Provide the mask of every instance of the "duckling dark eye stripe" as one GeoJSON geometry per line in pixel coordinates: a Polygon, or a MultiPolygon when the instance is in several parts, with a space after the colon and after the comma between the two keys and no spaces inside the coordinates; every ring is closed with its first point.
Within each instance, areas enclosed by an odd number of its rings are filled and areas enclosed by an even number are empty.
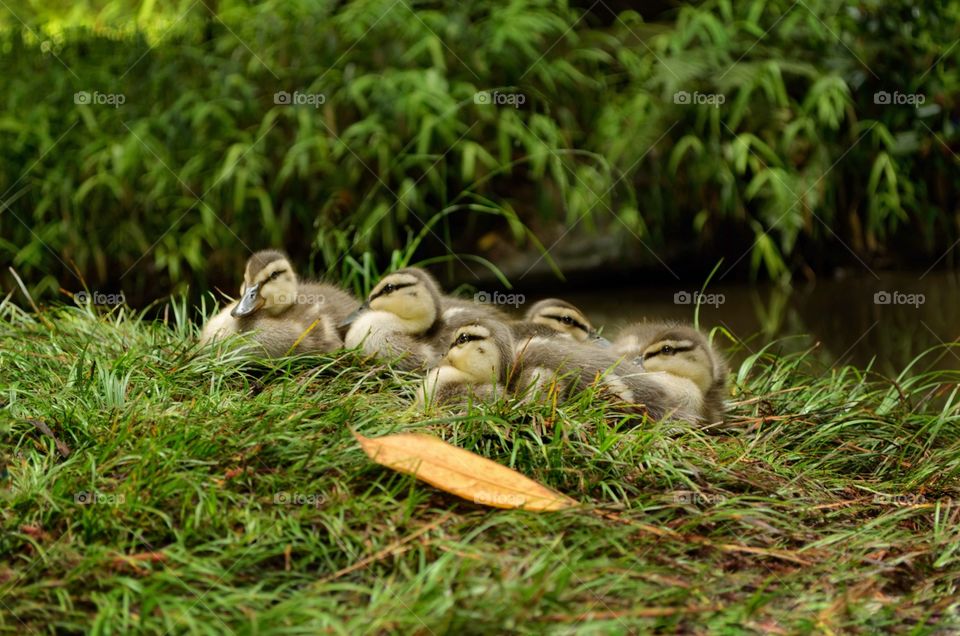
{"type": "MultiPolygon", "coordinates": [[[[393,288],[391,291],[391,293],[400,289],[413,286],[415,283],[403,283],[399,284],[393,284],[393,288]]],[[[386,286],[385,288],[374,294],[369,298],[372,300],[383,295],[386,291],[386,286]]]]}
{"type": "Polygon", "coordinates": [[[468,342],[481,340],[486,339],[482,336],[470,334],[463,334],[456,339],[451,345],[451,347],[468,342]]]}
{"type": "MultiPolygon", "coordinates": [[[[674,347],[673,348],[671,344],[672,349],[672,353],[678,353],[692,351],[695,347],[691,345],[683,347],[674,347]]],[[[643,360],[648,360],[662,353],[662,348],[657,350],[649,353],[647,353],[642,356],[643,360]]]]}
{"type": "MultiPolygon", "coordinates": [[[[571,321],[572,325],[585,331],[589,332],[590,330],[587,326],[582,323],[571,317],[571,321]]],[[[559,321],[563,320],[564,316],[560,315],[552,315],[544,314],[545,317],[559,321]]]]}

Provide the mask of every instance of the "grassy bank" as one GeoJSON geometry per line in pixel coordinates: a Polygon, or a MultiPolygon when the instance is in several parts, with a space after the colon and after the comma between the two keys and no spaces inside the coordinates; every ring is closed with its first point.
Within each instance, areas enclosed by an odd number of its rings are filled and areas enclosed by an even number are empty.
{"type": "Polygon", "coordinates": [[[140,630],[148,633],[295,632],[324,633],[616,633],[659,628],[689,632],[863,632],[894,629],[923,634],[960,626],[960,488],[960,427],[953,376],[922,374],[936,351],[894,382],[851,367],[824,369],[807,357],[752,356],[738,369],[731,431],[708,433],[667,423],[628,429],[603,409],[586,402],[559,408],[496,406],[426,419],[409,408],[413,376],[358,362],[351,354],[259,362],[196,348],[184,311],[171,306],[166,324],[143,322],[128,314],[97,315],[72,307],[26,315],[8,303],[0,308],[0,632],[79,631],[92,623],[98,633],[140,630]],[[584,503],[582,509],[550,515],[494,510],[460,500],[374,465],[360,452],[347,427],[374,436],[404,430],[428,431],[540,480],[584,503]]]}

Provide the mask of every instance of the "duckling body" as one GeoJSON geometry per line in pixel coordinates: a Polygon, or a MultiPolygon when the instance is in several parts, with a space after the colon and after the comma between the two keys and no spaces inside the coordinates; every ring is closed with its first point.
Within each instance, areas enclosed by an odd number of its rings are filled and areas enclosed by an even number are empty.
{"type": "Polygon", "coordinates": [[[428,372],[418,399],[425,404],[448,402],[469,396],[486,397],[507,391],[524,399],[535,399],[556,390],[563,398],[597,383],[605,393],[631,410],[647,412],[651,417],[659,419],[669,415],[681,419],[694,420],[696,413],[674,399],[667,384],[656,374],[644,373],[639,367],[619,359],[602,349],[553,337],[547,338],[533,337],[516,344],[508,327],[502,323],[480,320],[457,326],[448,351],[438,366],[428,372]]]}
{"type": "Polygon", "coordinates": [[[286,255],[273,249],[254,253],[247,263],[240,299],[231,303],[207,322],[201,334],[201,344],[238,333],[247,334],[250,340],[258,345],[268,357],[278,357],[289,353],[328,352],[342,347],[343,343],[337,326],[349,313],[351,308],[356,302],[351,295],[333,285],[324,283],[299,281],[286,255]]]}
{"type": "Polygon", "coordinates": [[[674,393],[693,408],[697,408],[702,422],[711,423],[722,422],[728,369],[724,358],[701,332],[689,325],[681,323],[659,322],[639,322],[621,330],[611,346],[613,352],[642,366],[646,372],[661,374],[674,393]]]}
{"type": "Polygon", "coordinates": [[[439,342],[444,323],[441,313],[441,294],[438,283],[425,271],[418,268],[405,268],[387,275],[377,284],[361,307],[343,321],[342,325],[348,327],[343,341],[348,348],[360,347],[364,353],[389,358],[401,358],[398,362],[399,368],[414,369],[432,366],[440,357],[439,342]]]}
{"type": "Polygon", "coordinates": [[[229,304],[207,320],[204,324],[200,334],[199,341],[201,345],[206,345],[213,342],[239,333],[238,328],[237,320],[231,316],[231,311],[236,306],[236,301],[229,304]]]}
{"type": "Polygon", "coordinates": [[[476,317],[504,321],[509,320],[509,315],[499,307],[489,304],[442,294],[440,301],[441,317],[447,322],[463,320],[465,316],[476,317]]]}
{"type": "Polygon", "coordinates": [[[653,419],[659,420],[668,417],[690,421],[697,420],[695,404],[691,404],[686,394],[677,393],[669,378],[661,374],[647,373],[640,367],[602,348],[579,342],[567,342],[562,339],[534,337],[519,346],[514,356],[511,384],[513,392],[531,400],[555,391],[562,400],[591,386],[597,386],[603,394],[634,412],[646,412],[653,419]]]}

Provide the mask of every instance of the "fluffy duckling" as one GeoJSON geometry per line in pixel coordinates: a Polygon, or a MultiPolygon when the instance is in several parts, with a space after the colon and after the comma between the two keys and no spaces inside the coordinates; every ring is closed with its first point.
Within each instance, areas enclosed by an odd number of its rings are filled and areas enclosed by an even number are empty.
{"type": "Polygon", "coordinates": [[[728,370],[726,362],[702,333],[691,326],[679,323],[651,322],[641,322],[622,329],[612,344],[612,352],[638,363],[648,372],[663,374],[678,395],[685,395],[688,404],[699,412],[706,423],[722,422],[728,370]]]}
{"type": "Polygon", "coordinates": [[[428,368],[436,363],[447,347],[450,334],[445,326],[452,320],[460,322],[484,319],[505,319],[506,315],[498,308],[480,303],[444,295],[439,284],[431,274],[420,268],[408,267],[386,275],[372,291],[365,303],[341,324],[348,327],[345,338],[345,345],[350,348],[362,345],[365,353],[391,357],[404,356],[399,366],[406,369],[428,368]]]}
{"type": "Polygon", "coordinates": [[[440,355],[437,343],[444,325],[441,313],[441,303],[442,295],[438,284],[430,274],[420,268],[405,268],[384,276],[373,289],[364,303],[340,324],[348,329],[343,342],[349,348],[361,347],[364,353],[389,357],[404,356],[400,362],[401,368],[414,369],[435,364],[440,355]]]}
{"type": "Polygon", "coordinates": [[[669,416],[690,421],[697,420],[697,414],[671,392],[671,386],[658,374],[649,374],[601,349],[556,338],[532,337],[516,345],[508,327],[495,321],[479,320],[457,326],[447,353],[438,366],[427,373],[419,398],[423,404],[441,403],[468,396],[488,397],[503,389],[527,399],[549,391],[556,386],[564,397],[596,384],[616,400],[639,412],[647,412],[654,420],[669,416]]]}
{"type": "Polygon", "coordinates": [[[609,341],[599,335],[583,312],[572,304],[561,299],[552,298],[539,301],[530,307],[525,314],[523,321],[511,323],[511,330],[516,338],[521,339],[538,336],[545,337],[560,335],[568,337],[576,341],[605,346],[610,346],[609,341]]]}
{"type": "Polygon", "coordinates": [[[316,351],[329,352],[342,347],[342,338],[336,327],[349,313],[356,301],[350,294],[332,285],[299,280],[287,256],[282,251],[264,250],[253,254],[247,262],[239,300],[231,303],[206,323],[201,334],[201,343],[206,343],[236,333],[249,333],[252,340],[260,346],[269,357],[286,355],[292,348],[298,353],[316,351]]]}
{"type": "Polygon", "coordinates": [[[451,326],[452,338],[446,353],[437,366],[428,371],[418,396],[420,404],[445,403],[468,396],[489,399],[495,396],[507,383],[507,372],[514,355],[513,340],[509,329],[501,322],[481,319],[451,326]]]}

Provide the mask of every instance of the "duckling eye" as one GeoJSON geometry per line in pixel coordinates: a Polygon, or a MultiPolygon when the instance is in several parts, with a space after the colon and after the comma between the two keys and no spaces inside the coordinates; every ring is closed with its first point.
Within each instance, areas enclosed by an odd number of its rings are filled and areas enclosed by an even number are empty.
{"type": "Polygon", "coordinates": [[[673,354],[675,350],[672,346],[668,345],[665,345],[661,348],[660,353],[667,355],[669,355],[673,354]]]}
{"type": "Polygon", "coordinates": [[[389,294],[396,290],[396,288],[394,284],[388,284],[383,288],[382,292],[385,294],[389,294]]]}
{"type": "Polygon", "coordinates": [[[465,334],[460,334],[457,338],[455,342],[456,346],[462,345],[469,341],[469,337],[465,334]]]}
{"type": "Polygon", "coordinates": [[[569,316],[564,316],[561,318],[561,322],[568,325],[572,325],[574,322],[573,318],[569,316]]]}

